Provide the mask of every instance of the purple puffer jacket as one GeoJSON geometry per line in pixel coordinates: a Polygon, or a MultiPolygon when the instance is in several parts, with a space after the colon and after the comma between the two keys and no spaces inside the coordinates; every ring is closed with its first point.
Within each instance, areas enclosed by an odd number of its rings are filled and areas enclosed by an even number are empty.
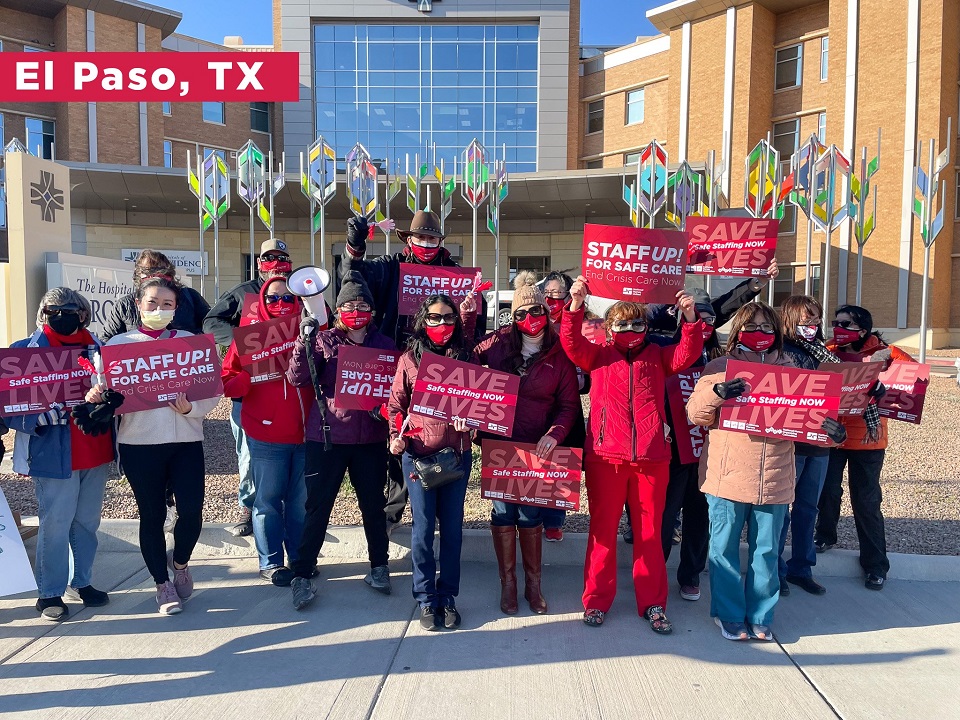
{"type": "MultiPolygon", "coordinates": [[[[349,341],[346,333],[335,328],[318,333],[313,345],[314,358],[321,388],[321,399],[326,405],[326,423],[330,429],[330,443],[347,445],[386,442],[389,436],[387,422],[375,418],[367,411],[344,409],[337,408],[334,402],[339,348],[349,341]]],[[[310,386],[311,380],[305,346],[302,339],[297,338],[287,372],[287,379],[295,386],[310,386]]],[[[313,402],[306,426],[306,440],[314,442],[324,442],[320,408],[313,402]]],[[[395,351],[396,347],[391,339],[380,333],[374,328],[370,328],[361,347],[395,351]]]]}

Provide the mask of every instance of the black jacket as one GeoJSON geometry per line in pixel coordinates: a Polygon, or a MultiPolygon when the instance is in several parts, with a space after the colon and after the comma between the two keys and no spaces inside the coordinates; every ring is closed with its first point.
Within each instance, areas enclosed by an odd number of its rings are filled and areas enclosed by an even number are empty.
{"type": "MultiPolygon", "coordinates": [[[[711,303],[716,318],[715,327],[719,328],[728,322],[733,315],[744,305],[753,300],[759,295],[761,291],[753,291],[750,287],[751,280],[747,280],[735,286],[732,290],[714,299],[711,303]]],[[[676,315],[672,315],[668,312],[674,305],[652,304],[648,306],[648,322],[652,333],[662,335],[675,336],[679,342],[679,328],[676,315]]]]}
{"type": "Polygon", "coordinates": [[[202,323],[202,332],[213,334],[218,345],[229,347],[234,339],[233,331],[240,323],[245,296],[250,293],[258,295],[263,285],[263,280],[259,275],[253,280],[247,281],[238,285],[224,293],[206,315],[202,323]]]}
{"type": "MultiPolygon", "coordinates": [[[[203,297],[195,290],[185,286],[181,291],[171,328],[197,334],[203,332],[202,327],[205,317],[211,309],[203,297]]],[[[99,337],[104,344],[114,336],[136,329],[140,326],[141,320],[133,294],[128,294],[116,301],[99,337]]]]}

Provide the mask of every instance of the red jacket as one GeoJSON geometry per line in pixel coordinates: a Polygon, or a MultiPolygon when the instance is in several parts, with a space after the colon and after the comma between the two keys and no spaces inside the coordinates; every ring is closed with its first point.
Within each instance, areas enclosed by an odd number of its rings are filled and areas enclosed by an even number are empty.
{"type": "Polygon", "coordinates": [[[703,322],[683,323],[680,343],[662,348],[649,342],[626,356],[612,345],[601,346],[590,342],[582,335],[583,308],[575,312],[564,310],[561,326],[561,342],[568,356],[578,366],[591,375],[591,409],[585,447],[586,456],[594,455],[613,461],[669,462],[671,457],[668,426],[665,411],[665,378],[692,365],[702,353],[703,322]]]}

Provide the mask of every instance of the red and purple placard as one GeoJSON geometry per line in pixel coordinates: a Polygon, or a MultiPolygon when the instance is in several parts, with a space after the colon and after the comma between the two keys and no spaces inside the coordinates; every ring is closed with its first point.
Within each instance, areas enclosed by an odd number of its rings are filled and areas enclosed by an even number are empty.
{"type": "Polygon", "coordinates": [[[436,294],[446,294],[459,306],[467,294],[473,291],[479,268],[423,265],[413,263],[400,263],[400,279],[398,290],[398,315],[415,315],[426,298],[436,294]]]}
{"type": "Polygon", "coordinates": [[[687,233],[666,230],[585,224],[582,260],[583,274],[587,280],[590,294],[601,298],[647,303],[674,303],[678,292],[684,289],[687,255],[687,233]]]}
{"type": "Polygon", "coordinates": [[[768,275],[768,267],[774,258],[779,230],[779,221],[774,219],[711,217],[692,217],[687,219],[686,228],[689,237],[687,273],[728,276],[764,277],[768,275]]]}
{"type": "Polygon", "coordinates": [[[721,407],[719,429],[774,438],[827,446],[833,444],[820,427],[826,417],[837,419],[839,410],[842,377],[838,374],[730,360],[727,365],[725,377],[727,381],[740,377],[746,380],[749,389],[745,395],[725,402],[721,407]]]}
{"type": "Polygon", "coordinates": [[[703,449],[706,429],[689,421],[686,411],[686,405],[693,390],[702,373],[702,367],[685,371],[668,377],[666,381],[667,396],[673,421],[673,430],[676,436],[679,458],[682,464],[691,464],[699,462],[703,449]]]}
{"type": "Polygon", "coordinates": [[[519,376],[429,353],[423,353],[419,368],[410,410],[414,414],[450,421],[454,418],[465,418],[469,427],[509,437],[512,432],[520,381],[519,376]]]}
{"type": "Polygon", "coordinates": [[[287,369],[299,331],[300,314],[272,319],[234,328],[234,340],[242,369],[250,374],[252,383],[259,383],[275,381],[282,378],[287,369]]]}
{"type": "Polygon", "coordinates": [[[46,412],[54,403],[72,407],[83,402],[85,394],[91,386],[91,375],[77,365],[84,347],[38,347],[31,348],[0,349],[0,416],[10,416],[46,412]]]}
{"type": "Polygon", "coordinates": [[[582,461],[583,450],[577,448],[558,446],[545,457],[541,458],[536,453],[536,445],[493,440],[485,438],[482,443],[481,496],[486,499],[545,508],[564,510],[579,510],[582,461]]]}
{"type": "Polygon", "coordinates": [[[842,378],[841,396],[839,412],[839,416],[862,416],[865,411],[870,400],[869,392],[878,379],[882,368],[882,363],[862,362],[852,362],[848,363],[821,363],[818,369],[821,372],[830,372],[839,373],[842,378]]]}
{"type": "Polygon", "coordinates": [[[260,294],[254,293],[246,293],[244,297],[239,324],[243,326],[261,322],[259,315],[260,294]]]}
{"type": "Polygon", "coordinates": [[[927,390],[929,385],[930,365],[912,362],[894,362],[887,371],[881,373],[879,378],[888,391],[878,403],[881,416],[914,424],[920,424],[927,390]]]}
{"type": "Polygon", "coordinates": [[[208,334],[177,337],[166,339],[104,346],[101,350],[108,386],[124,395],[124,402],[116,414],[122,414],[166,407],[175,400],[178,393],[185,393],[189,401],[212,398],[222,395],[221,364],[213,336],[208,334]]]}
{"type": "Polygon", "coordinates": [[[380,349],[346,345],[342,345],[339,350],[337,361],[337,380],[334,399],[335,406],[342,409],[374,410],[388,400],[396,371],[399,352],[380,349]]]}

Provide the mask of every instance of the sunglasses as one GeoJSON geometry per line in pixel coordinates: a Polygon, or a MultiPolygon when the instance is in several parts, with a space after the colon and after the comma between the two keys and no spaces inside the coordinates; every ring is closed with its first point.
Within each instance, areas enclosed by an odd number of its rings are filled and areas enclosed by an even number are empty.
{"type": "Polygon", "coordinates": [[[767,334],[771,334],[775,332],[774,324],[770,323],[754,324],[756,323],[747,323],[742,326],[742,330],[746,332],[754,332],[759,331],[767,334]]]}
{"type": "Polygon", "coordinates": [[[365,303],[359,304],[352,304],[348,303],[341,306],[340,310],[348,312],[353,312],[357,311],[362,312],[368,312],[372,309],[370,305],[365,303]]]}
{"type": "Polygon", "coordinates": [[[42,312],[45,316],[50,317],[77,315],[80,314],[79,310],[72,308],[52,306],[54,307],[47,307],[43,308],[42,312]]]}
{"type": "Polygon", "coordinates": [[[831,322],[833,329],[838,327],[846,329],[854,329],[859,330],[859,327],[855,321],[847,320],[840,321],[836,320],[831,322]]]}
{"type": "Polygon", "coordinates": [[[261,261],[269,262],[280,261],[289,261],[289,256],[285,254],[281,254],[267,253],[260,257],[261,261]]]}
{"type": "Polygon", "coordinates": [[[432,326],[438,326],[442,324],[449,325],[454,325],[458,316],[454,313],[447,313],[443,314],[435,313],[430,313],[425,316],[425,324],[432,326]]]}
{"type": "Polygon", "coordinates": [[[709,315],[700,315],[699,319],[709,326],[714,326],[716,321],[716,317],[709,315]]]}
{"type": "Polygon", "coordinates": [[[524,309],[519,309],[512,314],[516,322],[520,322],[524,321],[528,314],[533,317],[541,317],[545,315],[546,311],[543,306],[537,305],[528,310],[524,309]]]}
{"type": "Polygon", "coordinates": [[[631,321],[619,321],[612,324],[611,331],[615,333],[628,332],[645,332],[647,328],[647,324],[645,320],[640,319],[636,319],[631,321]]]}
{"type": "Polygon", "coordinates": [[[292,294],[287,294],[279,295],[273,294],[271,295],[265,295],[264,298],[266,304],[272,304],[282,301],[286,303],[294,303],[296,299],[296,296],[292,294]]]}

